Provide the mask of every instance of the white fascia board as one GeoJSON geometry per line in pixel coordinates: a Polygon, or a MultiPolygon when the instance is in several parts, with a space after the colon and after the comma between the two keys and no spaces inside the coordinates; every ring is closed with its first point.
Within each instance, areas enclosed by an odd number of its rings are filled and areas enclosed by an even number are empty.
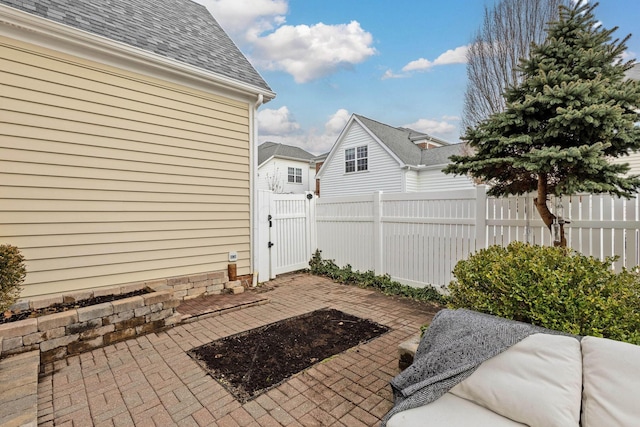
{"type": "Polygon", "coordinates": [[[263,162],[258,165],[258,168],[260,168],[264,165],[268,163],[270,160],[274,159],[275,156],[272,156],[268,158],[263,162]]]}
{"type": "Polygon", "coordinates": [[[322,165],[315,178],[321,179],[325,169],[335,155],[335,153],[354,122],[357,122],[374,141],[381,145],[384,150],[399,164],[400,168],[407,166],[381,141],[353,114],[352,114],[349,120],[341,132],[322,165]]]}
{"type": "Polygon", "coordinates": [[[398,164],[400,168],[405,168],[403,167],[408,166],[382,141],[365,125],[361,121],[354,117],[355,121],[363,127],[367,134],[385,150],[398,164]]]}
{"type": "Polygon", "coordinates": [[[450,163],[442,163],[444,164],[428,165],[430,166],[423,165],[419,165],[415,166],[411,165],[406,165],[403,169],[420,171],[427,170],[440,170],[447,166],[450,163]]]}
{"type": "Polygon", "coordinates": [[[327,166],[333,158],[345,135],[355,119],[355,115],[353,113],[345,126],[340,133],[324,161],[320,169],[316,174],[316,179],[321,179],[327,166]]]}
{"type": "Polygon", "coordinates": [[[116,41],[21,11],[5,5],[0,5],[0,35],[47,48],[89,60],[194,88],[240,100],[245,102],[249,99],[254,100],[256,96],[262,95],[265,103],[276,97],[274,92],[230,78],[120,42],[116,41]]]}

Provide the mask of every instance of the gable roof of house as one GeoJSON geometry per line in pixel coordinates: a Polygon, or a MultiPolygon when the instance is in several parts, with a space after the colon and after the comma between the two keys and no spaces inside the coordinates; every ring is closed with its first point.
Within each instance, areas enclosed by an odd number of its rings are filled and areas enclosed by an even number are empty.
{"type": "Polygon", "coordinates": [[[460,154],[462,148],[462,144],[451,144],[445,141],[411,129],[402,127],[393,127],[365,117],[360,115],[354,114],[354,116],[365,126],[384,144],[406,165],[416,166],[421,165],[429,166],[449,163],[448,157],[455,154],[460,154]],[[421,149],[414,141],[417,139],[424,139],[433,141],[443,145],[442,146],[428,149],[421,149]]]}
{"type": "Polygon", "coordinates": [[[419,164],[415,161],[421,159],[421,148],[411,141],[411,136],[417,136],[419,132],[404,128],[396,128],[356,114],[353,115],[365,126],[382,142],[405,164],[415,165],[419,164]]]}
{"type": "Polygon", "coordinates": [[[0,3],[62,24],[157,54],[261,89],[272,91],[268,85],[204,6],[189,0],[95,0],[70,1],[50,0],[0,0],[0,3]]]}
{"type": "Polygon", "coordinates": [[[258,147],[258,164],[260,165],[273,157],[278,157],[291,159],[305,161],[309,161],[315,158],[316,156],[298,147],[272,142],[265,142],[258,147]]]}

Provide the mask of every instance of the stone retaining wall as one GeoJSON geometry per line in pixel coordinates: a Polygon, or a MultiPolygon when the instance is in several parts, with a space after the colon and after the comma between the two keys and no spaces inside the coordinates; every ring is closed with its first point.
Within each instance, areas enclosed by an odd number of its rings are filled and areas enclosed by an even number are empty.
{"type": "Polygon", "coordinates": [[[145,283],[150,287],[156,290],[172,290],[175,298],[181,300],[188,300],[203,295],[221,294],[229,285],[228,277],[226,272],[221,272],[205,273],[197,275],[176,277],[158,280],[145,283]]]}
{"type": "Polygon", "coordinates": [[[212,273],[178,277],[113,287],[59,294],[48,295],[20,301],[11,307],[12,311],[17,312],[48,307],[60,303],[69,303],[100,296],[125,294],[147,288],[150,293],[61,312],[4,324],[0,324],[0,352],[2,356],[36,350],[40,350],[42,364],[111,344],[172,326],[180,322],[181,316],[175,311],[181,301],[202,295],[219,294],[230,284],[225,271],[212,273]]]}

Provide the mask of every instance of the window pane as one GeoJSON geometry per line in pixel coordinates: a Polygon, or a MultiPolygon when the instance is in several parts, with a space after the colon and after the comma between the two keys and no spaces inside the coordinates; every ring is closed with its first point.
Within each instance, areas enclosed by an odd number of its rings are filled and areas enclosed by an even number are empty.
{"type": "Polygon", "coordinates": [[[302,183],[302,169],[300,168],[296,168],[295,172],[296,176],[295,179],[297,184],[298,183],[302,183]]]}
{"type": "Polygon", "coordinates": [[[367,157],[368,147],[366,146],[359,146],[361,147],[357,147],[357,154],[358,158],[360,158],[367,157]]]}
{"type": "Polygon", "coordinates": [[[357,170],[360,171],[367,170],[368,166],[368,159],[366,158],[362,159],[358,159],[357,162],[357,170]]]}
{"type": "Polygon", "coordinates": [[[290,167],[288,169],[288,174],[287,181],[291,183],[295,182],[294,168],[290,167]]]}
{"type": "Polygon", "coordinates": [[[351,160],[355,159],[355,150],[354,148],[350,148],[350,149],[345,150],[345,160],[351,160]]]}
{"type": "Polygon", "coordinates": [[[351,160],[352,161],[347,161],[345,164],[345,172],[354,172],[355,170],[355,161],[351,160]]]}

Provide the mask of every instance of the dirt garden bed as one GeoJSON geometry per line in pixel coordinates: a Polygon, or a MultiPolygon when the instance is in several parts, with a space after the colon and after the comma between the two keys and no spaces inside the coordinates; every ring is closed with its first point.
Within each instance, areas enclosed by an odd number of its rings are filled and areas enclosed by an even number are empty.
{"type": "Polygon", "coordinates": [[[8,323],[22,320],[30,318],[34,318],[50,314],[64,312],[73,309],[119,300],[126,298],[137,296],[149,293],[154,291],[148,289],[142,289],[124,294],[98,296],[71,302],[61,303],[57,303],[47,307],[36,309],[31,309],[15,312],[8,309],[0,319],[0,324],[8,323]]]}
{"type": "Polygon", "coordinates": [[[274,323],[209,343],[189,351],[189,355],[200,363],[203,368],[241,402],[245,402],[278,385],[293,375],[313,365],[355,346],[366,342],[387,332],[388,327],[333,309],[324,309],[274,323]]]}

